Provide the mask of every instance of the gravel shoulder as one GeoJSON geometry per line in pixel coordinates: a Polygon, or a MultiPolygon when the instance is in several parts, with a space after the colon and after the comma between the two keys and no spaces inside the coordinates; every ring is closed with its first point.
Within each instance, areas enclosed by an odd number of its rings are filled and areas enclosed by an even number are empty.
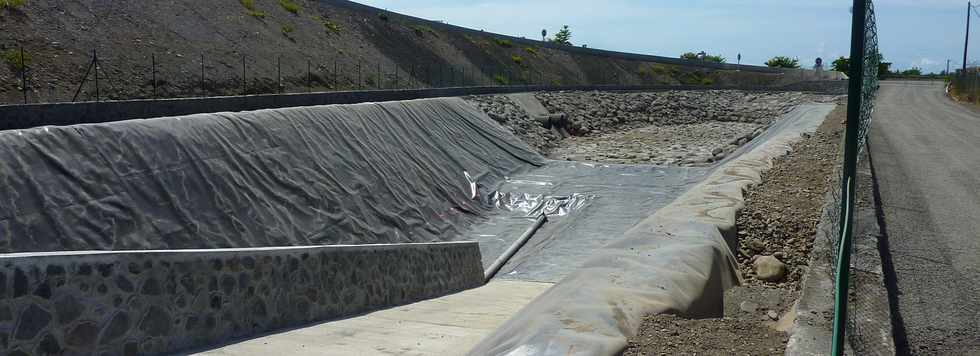
{"type": "Polygon", "coordinates": [[[746,205],[738,218],[740,244],[738,256],[745,284],[727,291],[725,297],[725,315],[721,318],[688,320],[669,315],[650,315],[645,318],[638,334],[630,340],[624,355],[700,355],[723,354],[752,355],[784,355],[789,331],[795,319],[793,304],[799,296],[799,279],[805,272],[824,201],[824,194],[829,187],[834,169],[846,110],[844,105],[838,105],[814,134],[805,137],[794,145],[792,151],[776,160],[772,169],[764,173],[762,183],[749,190],[746,195],[746,205]],[[761,278],[753,263],[763,257],[776,260],[782,267],[776,268],[778,277],[761,278]]]}

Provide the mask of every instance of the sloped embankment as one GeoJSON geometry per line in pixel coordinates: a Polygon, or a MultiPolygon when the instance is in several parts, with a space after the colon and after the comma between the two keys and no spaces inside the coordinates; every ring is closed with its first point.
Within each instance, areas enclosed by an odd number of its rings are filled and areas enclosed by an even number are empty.
{"type": "Polygon", "coordinates": [[[0,198],[0,252],[251,247],[444,241],[452,239],[461,227],[489,211],[472,200],[471,181],[488,182],[525,167],[540,165],[544,159],[474,107],[457,98],[371,104],[308,107],[235,113],[225,113],[0,132],[0,198]]]}

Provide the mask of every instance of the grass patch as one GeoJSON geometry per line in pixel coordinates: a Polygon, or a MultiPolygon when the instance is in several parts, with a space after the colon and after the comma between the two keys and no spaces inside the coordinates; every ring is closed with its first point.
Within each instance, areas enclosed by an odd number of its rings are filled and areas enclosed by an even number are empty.
{"type": "Polygon", "coordinates": [[[312,19],[322,24],[327,31],[332,33],[339,34],[342,30],[340,26],[333,22],[328,19],[323,18],[319,16],[313,16],[312,19]]]}
{"type": "Polygon", "coordinates": [[[286,24],[288,25],[282,25],[281,28],[283,35],[289,37],[289,35],[295,31],[295,29],[293,26],[286,24]]]}
{"type": "Polygon", "coordinates": [[[504,76],[500,74],[498,74],[494,76],[494,79],[498,84],[503,85],[509,85],[510,83],[509,79],[504,76]]]}
{"type": "Polygon", "coordinates": [[[254,0],[239,0],[240,4],[245,8],[248,15],[261,20],[267,17],[265,13],[256,9],[255,5],[254,0]]]}
{"type": "Polygon", "coordinates": [[[17,9],[25,5],[26,4],[26,0],[0,0],[0,9],[17,9]]]}
{"type": "Polygon", "coordinates": [[[504,39],[495,38],[494,41],[498,46],[506,48],[512,48],[513,44],[510,40],[504,39]]]}
{"type": "Polygon", "coordinates": [[[287,11],[295,15],[298,15],[301,9],[301,6],[295,3],[290,0],[279,0],[279,3],[282,8],[287,11]]]}
{"type": "Polygon", "coordinates": [[[10,49],[2,52],[2,57],[5,63],[15,71],[20,71],[24,69],[31,64],[32,58],[28,52],[24,52],[23,57],[23,62],[21,56],[21,51],[18,49],[10,49]]]}
{"type": "Polygon", "coordinates": [[[539,55],[538,50],[532,47],[527,47],[523,50],[529,54],[530,54],[536,57],[539,55]]]}
{"type": "Polygon", "coordinates": [[[518,65],[523,65],[524,60],[521,56],[515,55],[514,54],[511,58],[514,63],[518,65]]]}
{"type": "Polygon", "coordinates": [[[667,73],[668,69],[665,65],[661,64],[654,64],[652,65],[651,65],[650,69],[653,74],[662,75],[667,73]]]}
{"type": "Polygon", "coordinates": [[[424,37],[426,33],[431,34],[436,37],[438,37],[438,34],[430,27],[423,25],[416,24],[411,26],[410,27],[416,35],[420,37],[424,37]]]}

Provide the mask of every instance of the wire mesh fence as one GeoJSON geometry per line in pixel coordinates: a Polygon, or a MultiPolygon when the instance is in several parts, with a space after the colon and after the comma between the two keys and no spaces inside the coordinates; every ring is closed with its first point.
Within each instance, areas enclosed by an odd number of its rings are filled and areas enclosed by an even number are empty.
{"type": "MultiPolygon", "coordinates": [[[[822,228],[832,247],[830,255],[835,281],[834,329],[832,351],[834,355],[844,355],[846,336],[855,341],[862,339],[861,321],[869,318],[856,312],[848,313],[848,301],[860,302],[864,299],[852,296],[849,289],[856,283],[864,283],[851,278],[852,263],[851,258],[856,238],[873,238],[873,236],[854,236],[855,219],[854,215],[858,183],[868,184],[859,179],[857,172],[858,162],[867,141],[873,115],[875,98],[879,87],[878,69],[881,58],[878,48],[876,17],[872,0],[854,0],[853,13],[850,76],[848,96],[847,123],[843,145],[842,160],[836,176],[840,189],[830,192],[833,200],[827,216],[831,221],[822,228]]],[[[860,308],[860,312],[872,309],[860,308]]],[[[864,190],[871,187],[860,187],[864,190]]]]}
{"type": "Polygon", "coordinates": [[[3,52],[3,60],[17,75],[17,88],[23,99],[14,101],[8,96],[6,104],[198,97],[296,93],[353,90],[415,89],[471,86],[600,85],[659,84],[651,77],[649,83],[632,81],[622,74],[632,70],[614,62],[607,68],[600,68],[592,73],[556,73],[556,69],[527,66],[516,63],[493,61],[482,63],[458,61],[465,64],[419,59],[411,63],[343,55],[325,59],[299,55],[269,57],[238,53],[237,57],[226,55],[214,58],[204,54],[188,55],[155,52],[115,54],[107,56],[95,49],[83,54],[74,56],[71,70],[57,72],[34,63],[31,52],[18,45],[3,52]],[[52,82],[57,82],[60,87],[56,89],[52,82]]]}

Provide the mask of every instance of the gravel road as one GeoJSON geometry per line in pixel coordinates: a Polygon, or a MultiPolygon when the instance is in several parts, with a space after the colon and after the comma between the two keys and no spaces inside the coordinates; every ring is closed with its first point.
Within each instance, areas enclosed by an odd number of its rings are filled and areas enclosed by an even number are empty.
{"type": "Polygon", "coordinates": [[[942,82],[882,82],[870,140],[871,154],[879,183],[885,229],[897,284],[898,327],[896,345],[900,354],[925,355],[980,355],[980,226],[980,130],[980,109],[956,103],[945,97],[942,82]]]}

